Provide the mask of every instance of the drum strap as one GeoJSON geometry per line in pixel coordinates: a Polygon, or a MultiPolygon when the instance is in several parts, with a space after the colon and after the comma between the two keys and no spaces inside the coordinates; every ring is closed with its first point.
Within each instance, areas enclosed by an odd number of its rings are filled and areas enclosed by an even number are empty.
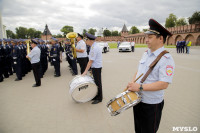
{"type": "Polygon", "coordinates": [[[150,64],[149,69],[141,80],[140,82],[143,83],[151,72],[161,58],[161,57],[167,53],[169,53],[169,52],[165,50],[161,52],[154,61],[150,64]]]}

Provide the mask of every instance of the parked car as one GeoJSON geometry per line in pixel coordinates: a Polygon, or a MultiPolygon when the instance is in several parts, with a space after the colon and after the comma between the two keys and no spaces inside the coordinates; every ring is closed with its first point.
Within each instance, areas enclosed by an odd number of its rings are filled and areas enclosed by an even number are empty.
{"type": "Polygon", "coordinates": [[[105,52],[103,53],[109,52],[109,46],[107,42],[97,42],[97,44],[101,47],[102,51],[102,53],[105,52]]]}
{"type": "Polygon", "coordinates": [[[131,43],[129,42],[123,42],[119,45],[118,50],[119,48],[119,52],[124,51],[130,51],[131,53],[131,43]]]}

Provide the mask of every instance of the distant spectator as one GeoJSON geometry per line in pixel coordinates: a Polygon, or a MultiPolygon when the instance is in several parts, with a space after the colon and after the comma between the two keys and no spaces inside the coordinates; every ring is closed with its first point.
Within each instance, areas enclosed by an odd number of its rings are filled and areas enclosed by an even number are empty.
{"type": "Polygon", "coordinates": [[[186,53],[189,54],[189,51],[192,43],[189,39],[188,42],[186,46],[186,53]]]}

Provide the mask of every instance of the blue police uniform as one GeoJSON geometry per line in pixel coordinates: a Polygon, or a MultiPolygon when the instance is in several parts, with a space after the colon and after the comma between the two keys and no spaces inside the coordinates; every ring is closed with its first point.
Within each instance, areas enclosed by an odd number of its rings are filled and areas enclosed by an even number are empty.
{"type": "Polygon", "coordinates": [[[4,47],[2,43],[2,41],[0,38],[0,82],[2,82],[4,78],[3,76],[4,68],[4,62],[5,58],[4,60],[5,56],[5,52],[4,47]]]}
{"type": "Polygon", "coordinates": [[[54,65],[55,71],[55,77],[57,77],[61,76],[60,69],[60,50],[59,45],[55,44],[54,44],[51,49],[50,54],[50,55],[52,58],[52,64],[54,65]]]}
{"type": "MultiPolygon", "coordinates": [[[[142,99],[140,103],[133,107],[134,112],[135,130],[136,133],[156,133],[159,127],[160,122],[162,114],[162,110],[164,105],[164,101],[163,97],[164,93],[164,90],[152,91],[145,91],[141,90],[140,92],[141,92],[142,99]]],[[[143,83],[144,84],[149,84],[154,83],[158,81],[160,81],[168,83],[172,83],[172,78],[174,74],[175,65],[172,56],[168,53],[161,58],[151,72],[143,83]]],[[[162,48],[159,48],[153,52],[152,53],[150,49],[143,54],[142,58],[139,63],[138,71],[136,77],[137,77],[143,73],[144,75],[149,69],[150,65],[163,50],[164,52],[164,47],[160,47],[162,48]]],[[[167,36],[171,36],[172,34],[156,21],[150,18],[149,22],[150,30],[147,31],[146,34],[157,35],[155,36],[159,35],[163,36],[164,41],[165,40],[167,36]]],[[[140,84],[142,77],[136,82],[136,83],[140,84]]]]}
{"type": "Polygon", "coordinates": [[[12,56],[13,58],[13,65],[16,73],[17,79],[14,81],[17,81],[22,80],[21,65],[21,49],[19,45],[18,47],[17,43],[13,48],[12,56]]]}

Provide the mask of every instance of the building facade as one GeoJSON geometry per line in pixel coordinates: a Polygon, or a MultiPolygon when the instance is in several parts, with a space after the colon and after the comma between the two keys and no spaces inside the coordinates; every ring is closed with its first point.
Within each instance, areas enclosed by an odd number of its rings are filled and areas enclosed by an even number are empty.
{"type": "MultiPolygon", "coordinates": [[[[166,42],[167,45],[175,45],[177,41],[182,41],[184,38],[187,42],[189,39],[192,43],[192,45],[195,45],[200,46],[200,23],[196,23],[198,24],[194,24],[182,26],[175,27],[169,28],[166,29],[168,30],[174,35],[170,37],[167,37],[166,42]]],[[[135,41],[135,43],[140,44],[145,44],[145,35],[144,33],[130,34],[129,33],[127,29],[125,23],[124,25],[121,32],[121,36],[117,36],[103,37],[97,37],[96,41],[107,41],[111,42],[122,41],[135,41]]]]}
{"type": "MultiPolygon", "coordinates": [[[[187,41],[190,40],[194,46],[200,46],[200,23],[196,23],[198,24],[194,24],[182,26],[175,27],[169,28],[166,29],[168,30],[174,35],[170,37],[167,37],[166,42],[167,45],[175,45],[177,41],[182,41],[184,38],[186,42],[187,41]]],[[[121,41],[119,42],[126,41],[135,41],[136,44],[146,44],[145,39],[145,35],[144,33],[130,34],[125,24],[124,25],[121,32],[121,36],[115,36],[101,37],[97,37],[96,41],[101,41],[114,42],[121,41]]],[[[41,39],[49,41],[52,36],[52,35],[47,25],[46,24],[45,29],[41,37],[41,39]]],[[[66,41],[66,38],[56,38],[60,41],[66,41]]]]}

